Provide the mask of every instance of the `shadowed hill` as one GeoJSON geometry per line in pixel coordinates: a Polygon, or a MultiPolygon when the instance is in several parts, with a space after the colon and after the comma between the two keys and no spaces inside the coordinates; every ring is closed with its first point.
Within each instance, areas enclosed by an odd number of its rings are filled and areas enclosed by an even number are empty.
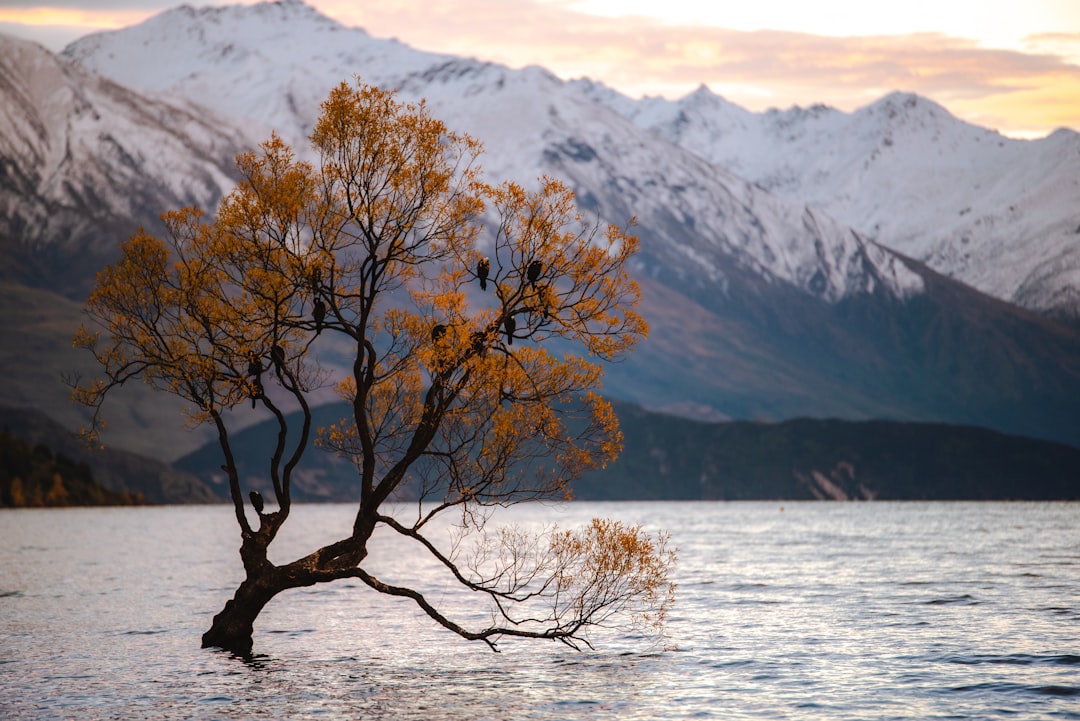
{"type": "Polygon", "coordinates": [[[0,432],[0,507],[48,507],[126,505],[140,505],[146,501],[141,494],[106,489],[95,481],[88,465],[74,461],[63,454],[53,454],[50,448],[42,444],[33,446],[13,436],[6,425],[0,432]]]}
{"type": "MultiPolygon", "coordinates": [[[[858,422],[802,419],[776,423],[731,422],[707,423],[647,411],[633,404],[616,404],[625,438],[624,453],[604,470],[589,474],[574,484],[575,497],[583,500],[672,499],[1080,499],[1080,448],[1003,434],[981,428],[943,424],[876,421],[858,422]]],[[[351,462],[313,448],[294,481],[294,499],[304,501],[349,501],[357,496],[357,475],[351,462]]],[[[244,488],[270,490],[264,471],[267,446],[277,433],[266,423],[238,431],[232,439],[244,488]]],[[[215,442],[180,460],[177,465],[223,492],[220,451],[215,442]]],[[[326,426],[349,413],[346,404],[332,404],[315,409],[315,426],[326,426]]]]}
{"type": "Polygon", "coordinates": [[[652,414],[637,407],[621,404],[617,408],[625,437],[624,453],[607,470],[589,475],[574,486],[577,497],[584,499],[698,499],[1027,500],[1080,499],[1080,448],[1004,434],[977,427],[927,423],[798,419],[777,423],[700,423],[680,418],[652,414]]]}
{"type": "Polygon", "coordinates": [[[21,441],[31,448],[41,445],[49,447],[49,454],[69,459],[73,467],[84,466],[96,482],[108,490],[117,493],[138,496],[150,503],[201,503],[222,501],[220,497],[204,483],[191,474],[177,470],[158,460],[119,450],[90,448],[80,438],[39,411],[34,409],[0,407],[0,428],[8,428],[11,438],[21,441]]]}

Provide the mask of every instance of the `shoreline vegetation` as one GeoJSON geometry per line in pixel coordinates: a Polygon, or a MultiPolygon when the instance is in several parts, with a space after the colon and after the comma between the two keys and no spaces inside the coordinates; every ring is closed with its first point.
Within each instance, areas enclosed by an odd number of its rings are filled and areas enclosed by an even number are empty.
{"type": "MultiPolygon", "coordinates": [[[[223,501],[218,493],[194,476],[176,469],[170,464],[109,446],[104,448],[89,445],[73,431],[57,422],[38,409],[0,406],[0,429],[5,429],[0,461],[0,507],[21,506],[35,507],[58,505],[101,505],[213,503],[223,501]],[[14,496],[11,492],[14,478],[19,479],[14,496]]],[[[169,442],[169,435],[162,435],[159,442],[163,446],[169,442]]]]}
{"type": "Polygon", "coordinates": [[[55,453],[45,444],[31,444],[12,435],[10,428],[5,425],[0,433],[0,508],[30,508],[88,506],[118,506],[147,505],[143,493],[124,490],[117,491],[106,488],[96,481],[89,465],[72,459],[62,453],[55,453]]]}

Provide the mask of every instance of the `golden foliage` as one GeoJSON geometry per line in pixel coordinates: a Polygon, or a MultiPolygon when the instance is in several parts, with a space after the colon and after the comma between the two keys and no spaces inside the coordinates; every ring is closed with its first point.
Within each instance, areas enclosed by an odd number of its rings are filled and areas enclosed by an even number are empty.
{"type": "Polygon", "coordinates": [[[654,538],[639,526],[631,526],[609,519],[593,519],[589,526],[578,532],[565,531],[552,538],[553,553],[559,560],[555,587],[557,596],[579,617],[587,611],[592,614],[590,621],[596,625],[601,625],[614,615],[628,612],[632,621],[657,629],[661,628],[674,599],[675,585],[669,579],[669,573],[675,560],[675,551],[668,547],[669,538],[665,533],[654,538]]]}
{"type": "Polygon", "coordinates": [[[485,533],[466,560],[474,590],[486,590],[493,599],[492,615],[495,623],[504,622],[540,633],[565,634],[564,642],[590,644],[589,628],[615,626],[650,635],[661,635],[667,614],[674,603],[676,587],[670,579],[677,552],[669,546],[668,534],[651,535],[639,525],[630,525],[610,519],[593,519],[588,526],[574,531],[551,527],[534,532],[515,525],[502,527],[495,533],[485,533]]]}

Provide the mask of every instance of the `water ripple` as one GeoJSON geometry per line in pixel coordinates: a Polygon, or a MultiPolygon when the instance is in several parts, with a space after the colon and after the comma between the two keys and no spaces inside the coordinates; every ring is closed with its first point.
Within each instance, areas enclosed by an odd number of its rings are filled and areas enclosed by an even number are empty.
{"type": "MultiPolygon", "coordinates": [[[[786,504],[782,515],[773,503],[572,504],[557,511],[566,527],[602,515],[671,530],[679,552],[680,598],[663,643],[649,647],[638,634],[600,633],[596,653],[508,640],[497,655],[439,629],[410,604],[385,599],[353,581],[286,595],[270,604],[256,626],[256,657],[247,660],[199,649],[199,636],[234,589],[241,571],[228,507],[119,509],[36,513],[0,512],[0,568],[4,569],[0,626],[0,717],[15,719],[110,718],[310,718],[439,721],[590,719],[629,721],[718,718],[807,720],[1077,718],[1080,609],[1067,601],[1079,597],[1080,504],[786,504]]],[[[282,554],[302,553],[353,509],[300,506],[282,554]]],[[[531,523],[556,513],[551,508],[522,508],[510,517],[531,523]]],[[[442,594],[443,579],[421,577],[442,594]]],[[[411,557],[396,556],[390,562],[411,564],[411,557]]]]}
{"type": "Polygon", "coordinates": [[[941,605],[963,605],[968,606],[979,605],[980,601],[968,594],[962,594],[962,595],[943,598],[938,598],[922,602],[926,605],[934,606],[941,605]]]}
{"type": "Polygon", "coordinates": [[[1080,665],[1080,656],[1070,654],[1052,655],[1044,656],[1020,653],[1005,655],[990,655],[958,656],[941,659],[947,662],[965,665],[998,664],[1011,665],[1080,665]]]}

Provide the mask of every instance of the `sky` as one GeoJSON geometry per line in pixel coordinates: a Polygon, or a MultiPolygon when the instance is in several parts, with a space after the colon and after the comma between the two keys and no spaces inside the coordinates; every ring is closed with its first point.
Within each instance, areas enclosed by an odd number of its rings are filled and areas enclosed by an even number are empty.
{"type": "MultiPolygon", "coordinates": [[[[308,4],[346,25],[361,27],[376,37],[393,37],[419,49],[465,55],[518,67],[540,64],[565,79],[588,76],[633,97],[658,94],[675,100],[703,84],[731,101],[753,111],[821,103],[851,112],[897,89],[932,98],[963,119],[1015,137],[1042,137],[1060,126],[1080,130],[1080,0],[900,0],[888,4],[858,0],[765,0],[715,2],[688,0],[307,0],[308,4]]],[[[89,32],[131,25],[182,2],[162,0],[56,0],[35,6],[18,0],[0,0],[0,32],[34,39],[54,50],[89,32]]],[[[230,4],[213,0],[187,0],[191,6],[230,4]]]]}

